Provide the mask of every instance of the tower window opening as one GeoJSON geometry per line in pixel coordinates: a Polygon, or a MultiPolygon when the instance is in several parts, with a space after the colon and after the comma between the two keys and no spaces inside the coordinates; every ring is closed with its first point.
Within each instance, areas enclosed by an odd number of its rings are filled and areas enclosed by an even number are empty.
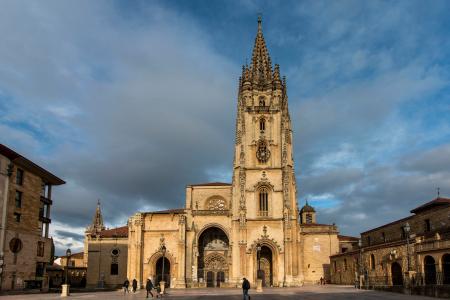
{"type": "Polygon", "coordinates": [[[268,216],[268,192],[267,188],[262,188],[259,193],[259,215],[262,216],[268,216]]]}
{"type": "Polygon", "coordinates": [[[260,131],[264,131],[265,129],[265,119],[263,118],[262,119],[261,118],[259,123],[260,129],[260,131]]]}
{"type": "Polygon", "coordinates": [[[312,214],[306,214],[306,223],[309,224],[313,223],[312,220],[312,214]]]}
{"type": "Polygon", "coordinates": [[[259,100],[259,106],[265,106],[265,98],[263,97],[262,96],[259,100]]]}

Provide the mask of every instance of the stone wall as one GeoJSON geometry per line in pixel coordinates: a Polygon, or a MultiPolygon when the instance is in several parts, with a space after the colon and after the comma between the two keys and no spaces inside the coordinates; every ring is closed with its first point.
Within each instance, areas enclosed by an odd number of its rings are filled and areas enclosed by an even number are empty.
{"type": "MultiPolygon", "coordinates": [[[[111,287],[117,287],[121,286],[127,277],[128,238],[93,238],[88,241],[87,251],[88,251],[87,287],[96,287],[100,286],[111,287]],[[116,275],[111,274],[111,264],[116,263],[118,264],[118,274],[116,275]],[[118,254],[116,256],[113,252],[114,249],[118,250],[118,254]]],[[[133,278],[129,278],[130,282],[133,278]]]]}
{"type": "MultiPolygon", "coordinates": [[[[43,182],[41,178],[23,168],[24,172],[23,185],[16,184],[16,178],[17,170],[21,166],[14,165],[13,174],[9,178],[7,213],[4,253],[4,263],[1,286],[1,290],[20,289],[25,287],[26,281],[33,280],[43,280],[43,276],[36,276],[36,268],[38,263],[48,263],[50,260],[52,243],[50,239],[42,236],[42,223],[39,219],[39,212],[43,204],[40,200],[42,186],[43,182]],[[10,244],[13,238],[19,239],[22,246],[19,252],[13,253],[10,244]],[[16,198],[16,191],[22,192],[22,199],[20,207],[16,207],[15,196],[16,198]],[[38,253],[38,242],[43,243],[44,253],[38,253]],[[14,213],[20,214],[20,221],[17,221],[14,213]]],[[[2,168],[6,167],[5,160],[2,160],[2,168]]],[[[4,189],[1,185],[0,189],[4,189]]]]}

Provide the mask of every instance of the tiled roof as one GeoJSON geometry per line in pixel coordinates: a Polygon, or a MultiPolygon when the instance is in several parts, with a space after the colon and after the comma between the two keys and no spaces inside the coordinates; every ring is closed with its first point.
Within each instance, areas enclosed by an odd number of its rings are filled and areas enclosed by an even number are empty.
{"type": "Polygon", "coordinates": [[[117,238],[124,237],[128,237],[128,226],[122,226],[124,227],[119,227],[111,229],[104,230],[99,233],[100,238],[101,237],[108,238],[112,238],[119,237],[117,238]]]}
{"type": "Polygon", "coordinates": [[[327,224],[311,223],[303,223],[299,225],[303,226],[307,226],[311,227],[318,226],[337,226],[334,224],[327,224]]]}
{"type": "Polygon", "coordinates": [[[187,185],[190,186],[231,186],[231,183],[214,182],[210,182],[208,183],[193,184],[187,185]]]}
{"type": "Polygon", "coordinates": [[[450,203],[450,198],[438,197],[428,202],[412,210],[411,209],[411,213],[417,214],[417,213],[433,208],[438,206],[449,205],[450,203]]]}
{"type": "Polygon", "coordinates": [[[399,223],[403,223],[408,220],[412,218],[414,216],[409,216],[404,218],[385,224],[375,228],[373,228],[361,233],[361,235],[369,233],[380,229],[389,226],[394,225],[399,223]]]}
{"type": "Polygon", "coordinates": [[[77,252],[79,253],[75,253],[71,255],[71,258],[83,258],[84,256],[84,252],[77,252]]]}
{"type": "Polygon", "coordinates": [[[338,239],[341,240],[346,240],[357,241],[360,239],[357,237],[348,236],[342,235],[338,235],[338,239]]]}
{"type": "Polygon", "coordinates": [[[54,263],[50,266],[48,266],[46,267],[47,271],[62,271],[63,269],[63,267],[55,263],[54,263]]]}
{"type": "Polygon", "coordinates": [[[148,214],[180,214],[185,212],[185,210],[183,209],[169,209],[167,210],[156,211],[146,212],[148,214]]]}
{"type": "MultiPolygon", "coordinates": [[[[84,257],[84,252],[79,252],[77,253],[72,253],[70,257],[73,259],[80,259],[84,257]]],[[[63,255],[65,256],[61,256],[61,258],[65,258],[68,256],[63,255]]]]}
{"type": "Polygon", "coordinates": [[[20,165],[25,167],[34,173],[42,178],[47,182],[54,185],[58,185],[65,184],[65,181],[36,164],[30,160],[23,156],[6,146],[0,143],[0,154],[5,156],[9,158],[13,162],[20,165]]]}

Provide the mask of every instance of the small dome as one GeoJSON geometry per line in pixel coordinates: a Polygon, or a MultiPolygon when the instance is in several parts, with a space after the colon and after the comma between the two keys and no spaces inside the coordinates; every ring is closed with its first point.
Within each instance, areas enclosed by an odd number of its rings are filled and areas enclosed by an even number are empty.
{"type": "Polygon", "coordinates": [[[315,212],[315,209],[306,202],[305,206],[302,207],[300,211],[300,213],[307,212],[315,212]]]}

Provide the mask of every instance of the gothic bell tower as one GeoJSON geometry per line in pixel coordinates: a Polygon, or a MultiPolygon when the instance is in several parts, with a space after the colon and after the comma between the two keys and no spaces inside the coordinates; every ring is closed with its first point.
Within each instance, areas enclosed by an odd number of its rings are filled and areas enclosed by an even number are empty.
{"type": "MultiPolygon", "coordinates": [[[[244,258],[255,238],[265,228],[264,235],[269,239],[273,239],[280,249],[277,257],[279,263],[283,263],[278,274],[282,273],[284,282],[293,275],[292,267],[293,261],[285,255],[294,251],[289,243],[295,240],[296,222],[297,218],[296,187],[292,146],[292,130],[288,106],[286,79],[280,75],[280,68],[278,64],[273,65],[263,36],[261,16],[259,17],[257,32],[250,65],[243,66],[239,83],[236,125],[236,137],[233,170],[232,199],[233,223],[233,232],[238,236],[239,250],[240,256],[244,258]]],[[[251,276],[247,270],[246,261],[241,261],[240,270],[240,275],[251,276]]]]}

